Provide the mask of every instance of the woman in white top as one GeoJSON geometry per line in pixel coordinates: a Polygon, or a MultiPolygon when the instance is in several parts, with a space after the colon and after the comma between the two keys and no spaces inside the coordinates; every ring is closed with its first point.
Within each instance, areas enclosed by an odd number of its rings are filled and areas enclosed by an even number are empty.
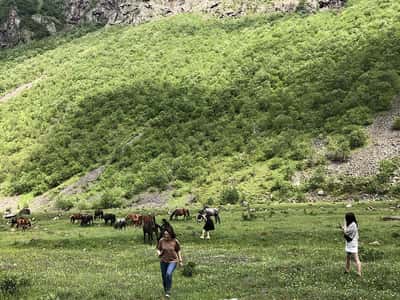
{"type": "Polygon", "coordinates": [[[357,272],[360,277],[361,275],[361,263],[358,256],[358,241],[359,237],[358,230],[358,224],[354,213],[346,213],[345,218],[345,225],[342,226],[342,228],[346,242],[345,245],[346,256],[346,260],[345,273],[349,273],[350,267],[351,257],[353,257],[355,263],[357,268],[357,272]]]}

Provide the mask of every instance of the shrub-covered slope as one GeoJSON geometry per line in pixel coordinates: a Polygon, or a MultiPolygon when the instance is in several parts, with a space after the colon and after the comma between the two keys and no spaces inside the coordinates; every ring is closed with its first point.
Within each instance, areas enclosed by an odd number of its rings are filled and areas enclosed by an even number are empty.
{"type": "Polygon", "coordinates": [[[48,40],[53,46],[43,51],[44,44],[33,44],[23,51],[18,49],[2,53],[0,60],[0,94],[5,95],[20,85],[41,78],[32,88],[0,105],[0,175],[1,189],[4,194],[42,193],[72,177],[104,164],[106,171],[92,190],[111,190],[114,195],[129,197],[152,186],[163,188],[173,182],[177,187],[193,181],[192,189],[207,190],[216,183],[238,183],[243,191],[254,191],[252,180],[257,179],[257,193],[282,188],[295,167],[302,168],[304,160],[310,157],[309,139],[320,134],[330,136],[340,144],[358,146],[352,139],[377,111],[388,109],[393,98],[399,91],[400,51],[400,2],[392,0],[352,0],[342,12],[324,12],[308,16],[299,14],[250,17],[233,20],[219,20],[202,16],[184,15],[165,19],[136,27],[112,27],[103,29],[72,40],[48,40]],[[268,183],[272,173],[281,174],[283,181],[268,183]]]}

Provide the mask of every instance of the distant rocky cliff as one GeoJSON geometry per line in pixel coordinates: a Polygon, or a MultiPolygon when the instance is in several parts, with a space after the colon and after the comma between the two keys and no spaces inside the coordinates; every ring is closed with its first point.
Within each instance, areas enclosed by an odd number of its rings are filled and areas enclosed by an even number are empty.
{"type": "MultiPolygon", "coordinates": [[[[298,10],[312,12],[321,9],[333,9],[342,7],[346,0],[273,0],[269,1],[253,0],[242,1],[236,0],[63,0],[59,0],[57,8],[59,12],[55,13],[53,8],[50,16],[38,11],[32,15],[32,11],[23,11],[22,7],[14,6],[2,7],[8,11],[3,12],[3,18],[0,18],[0,48],[11,47],[22,42],[26,42],[70,28],[77,25],[90,24],[140,24],[154,18],[192,12],[211,14],[220,17],[236,17],[253,13],[292,12],[298,10]]],[[[36,7],[35,0],[25,0],[33,2],[32,7],[36,7]]]]}

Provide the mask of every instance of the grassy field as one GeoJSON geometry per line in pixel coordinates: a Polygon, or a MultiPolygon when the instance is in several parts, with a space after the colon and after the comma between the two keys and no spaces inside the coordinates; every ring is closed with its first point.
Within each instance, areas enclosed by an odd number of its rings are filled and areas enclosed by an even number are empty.
{"type": "MultiPolygon", "coordinates": [[[[218,225],[210,241],[199,240],[201,225],[192,221],[174,221],[173,224],[183,247],[184,261],[197,263],[194,277],[184,277],[179,269],[174,273],[173,299],[399,299],[400,251],[400,223],[381,221],[381,216],[395,214],[390,208],[395,203],[358,203],[347,209],[343,203],[329,204],[325,203],[288,205],[274,204],[256,207],[256,219],[247,222],[242,219],[243,208],[230,206],[222,211],[222,224],[218,225]],[[358,278],[354,271],[348,275],[344,275],[344,241],[337,226],[348,209],[356,213],[360,226],[360,253],[363,266],[363,278],[358,278]],[[366,208],[370,205],[377,209],[371,211],[366,208]],[[381,245],[369,245],[376,240],[381,245]]],[[[129,227],[126,231],[118,231],[99,223],[89,229],[68,223],[68,214],[57,220],[53,220],[54,214],[37,215],[33,228],[25,232],[12,230],[2,221],[0,229],[0,299],[163,299],[159,266],[153,245],[143,245],[141,229],[129,227]],[[3,292],[15,282],[17,294],[11,295],[3,292]]],[[[158,223],[166,215],[166,211],[156,211],[158,223]]],[[[116,213],[122,217],[126,212],[121,210],[116,213]]]]}

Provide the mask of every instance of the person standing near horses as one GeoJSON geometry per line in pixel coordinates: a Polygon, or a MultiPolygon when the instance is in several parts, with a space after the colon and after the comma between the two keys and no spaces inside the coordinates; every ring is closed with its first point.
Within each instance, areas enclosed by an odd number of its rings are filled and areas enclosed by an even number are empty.
{"type": "Polygon", "coordinates": [[[175,234],[170,228],[166,228],[163,232],[163,237],[159,241],[157,245],[157,254],[160,259],[160,266],[162,278],[163,285],[166,299],[170,297],[172,285],[172,278],[173,272],[176,269],[178,262],[180,266],[183,266],[183,261],[181,253],[181,247],[179,242],[176,238],[175,234]]]}
{"type": "Polygon", "coordinates": [[[358,224],[354,213],[348,212],[345,216],[345,225],[341,226],[345,240],[346,262],[345,269],[345,273],[350,273],[350,268],[351,258],[353,257],[355,263],[357,268],[357,274],[361,277],[361,263],[359,259],[358,252],[358,241],[359,237],[358,230],[358,224]]]}
{"type": "Polygon", "coordinates": [[[206,214],[202,217],[205,219],[205,223],[203,227],[202,235],[199,237],[202,239],[207,238],[205,239],[210,239],[210,234],[209,232],[214,230],[215,228],[215,227],[210,215],[206,214]]]}

